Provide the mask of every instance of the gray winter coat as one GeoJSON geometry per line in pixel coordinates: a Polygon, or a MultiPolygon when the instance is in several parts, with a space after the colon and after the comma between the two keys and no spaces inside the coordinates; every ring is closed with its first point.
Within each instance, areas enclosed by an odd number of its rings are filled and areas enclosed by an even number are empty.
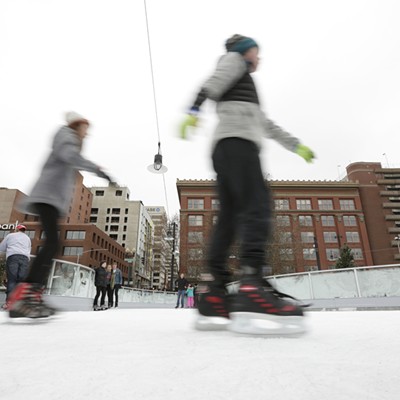
{"type": "Polygon", "coordinates": [[[81,142],[75,131],[65,125],[59,129],[54,138],[52,145],[52,150],[48,158],[43,167],[38,180],[34,186],[29,197],[25,198],[21,203],[19,208],[22,212],[30,214],[36,214],[35,203],[42,203],[50,205],[56,208],[59,212],[61,216],[65,216],[68,210],[73,193],[73,189],[76,179],[76,170],[84,170],[98,174],[102,173],[98,166],[90,161],[81,156],[81,142]]]}
{"type": "MultiPolygon", "coordinates": [[[[229,91],[235,90],[235,87],[244,75],[248,73],[248,66],[241,54],[234,52],[229,52],[221,57],[214,72],[209,79],[205,82],[199,95],[195,103],[195,107],[199,107],[206,97],[217,102],[216,110],[219,118],[219,122],[214,133],[213,141],[214,145],[219,141],[226,138],[236,137],[249,140],[255,142],[260,149],[262,147],[263,137],[274,139],[290,151],[295,151],[297,145],[300,143],[298,139],[294,137],[270,120],[261,109],[258,103],[258,97],[255,91],[255,87],[247,86],[246,89],[255,93],[242,93],[242,97],[248,101],[226,101],[223,96],[229,91]]],[[[239,90],[243,90],[242,86],[239,90]]]]}

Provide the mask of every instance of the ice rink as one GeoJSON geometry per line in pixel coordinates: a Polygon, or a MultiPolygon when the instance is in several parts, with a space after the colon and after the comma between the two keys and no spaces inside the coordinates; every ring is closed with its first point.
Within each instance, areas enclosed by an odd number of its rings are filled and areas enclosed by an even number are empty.
{"type": "Polygon", "coordinates": [[[192,329],[195,311],[187,309],[114,309],[100,312],[67,312],[50,321],[10,321],[4,312],[0,314],[1,356],[0,399],[9,400],[153,399],[174,400],[210,399],[349,400],[396,400],[400,398],[400,311],[356,311],[312,312],[307,314],[309,333],[299,338],[260,338],[239,336],[228,332],[199,332],[192,329]]]}

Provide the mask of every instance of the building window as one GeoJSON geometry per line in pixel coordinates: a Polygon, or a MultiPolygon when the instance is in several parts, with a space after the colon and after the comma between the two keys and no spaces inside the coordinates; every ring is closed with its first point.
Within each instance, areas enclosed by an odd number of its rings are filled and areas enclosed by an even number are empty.
{"type": "Polygon", "coordinates": [[[86,232],[84,231],[66,231],[66,235],[65,237],[66,239],[77,240],[81,240],[85,239],[86,235],[86,232]]]}
{"type": "Polygon", "coordinates": [[[95,192],[95,196],[104,196],[104,190],[96,190],[95,192]]]}
{"type": "Polygon", "coordinates": [[[357,226],[356,216],[343,216],[343,220],[344,226],[357,226]]]}
{"type": "Polygon", "coordinates": [[[304,248],[303,251],[303,256],[304,260],[316,260],[316,253],[315,249],[311,248],[304,248]]]}
{"type": "Polygon", "coordinates": [[[194,198],[196,199],[188,199],[188,209],[204,209],[204,199],[194,198]]]}
{"type": "Polygon", "coordinates": [[[276,211],[277,210],[289,210],[289,200],[287,199],[275,199],[274,201],[276,211]]]}
{"type": "Polygon", "coordinates": [[[99,211],[99,209],[97,208],[92,208],[91,210],[91,214],[97,215],[99,211]]]}
{"type": "Polygon", "coordinates": [[[119,215],[120,213],[120,208],[112,208],[112,214],[116,214],[119,215]]]}
{"type": "Polygon", "coordinates": [[[329,248],[331,249],[326,249],[326,256],[329,261],[335,261],[339,258],[340,254],[340,253],[339,249],[335,248],[329,248]]]}
{"type": "Polygon", "coordinates": [[[309,199],[297,199],[296,202],[296,208],[299,210],[311,210],[311,200],[309,199]]]}
{"type": "Polygon", "coordinates": [[[276,218],[276,222],[278,226],[290,226],[290,217],[287,215],[278,215],[276,218]]]}
{"type": "Polygon", "coordinates": [[[363,253],[361,248],[353,248],[355,249],[351,249],[351,253],[353,256],[355,260],[362,260],[363,258],[363,253]]]}
{"type": "Polygon", "coordinates": [[[354,200],[350,199],[341,199],[340,201],[339,199],[340,205],[340,209],[343,210],[355,210],[355,207],[354,200]]]}
{"type": "Polygon", "coordinates": [[[349,243],[356,243],[360,242],[359,233],[357,232],[346,232],[346,241],[349,243]]]}
{"type": "Polygon", "coordinates": [[[199,249],[195,248],[197,249],[188,249],[188,256],[189,260],[199,260],[203,258],[203,249],[199,249]]]}
{"type": "Polygon", "coordinates": [[[333,210],[333,201],[329,199],[319,199],[318,202],[318,206],[319,210],[333,210]]]}
{"type": "Polygon", "coordinates": [[[280,258],[283,261],[290,260],[294,260],[294,258],[293,249],[289,248],[283,248],[279,250],[280,258]]]}
{"type": "Polygon", "coordinates": [[[110,234],[109,237],[114,240],[117,240],[118,239],[118,235],[116,234],[110,234]]]}
{"type": "Polygon", "coordinates": [[[9,230],[0,230],[0,238],[5,238],[11,231],[9,230]]]}
{"type": "Polygon", "coordinates": [[[299,225],[302,226],[313,226],[313,222],[312,217],[313,216],[301,215],[299,217],[299,225]]]}
{"type": "Polygon", "coordinates": [[[111,223],[119,223],[120,222],[120,218],[118,217],[111,217],[111,223]]]}
{"type": "Polygon", "coordinates": [[[122,190],[116,190],[115,195],[118,197],[122,196],[123,193],[122,190]]]}
{"type": "Polygon", "coordinates": [[[125,210],[125,214],[128,214],[129,210],[127,207],[125,210]]]}
{"type": "Polygon", "coordinates": [[[212,210],[219,210],[220,208],[220,204],[219,199],[212,199],[211,202],[212,210]]]}
{"type": "Polygon", "coordinates": [[[25,233],[30,239],[34,239],[35,235],[35,231],[33,230],[26,230],[25,233]]]}
{"type": "Polygon", "coordinates": [[[90,217],[90,223],[97,223],[97,217],[90,217]]]}
{"type": "Polygon", "coordinates": [[[218,216],[217,215],[213,215],[212,220],[212,224],[215,225],[216,224],[218,220],[218,216]]]}
{"type": "Polygon", "coordinates": [[[124,223],[127,223],[128,221],[128,217],[124,217],[124,223]]]}
{"type": "Polygon", "coordinates": [[[325,243],[337,243],[337,241],[338,241],[336,232],[323,232],[324,240],[325,243]]]}
{"type": "Polygon", "coordinates": [[[324,215],[326,216],[321,216],[321,222],[322,226],[335,226],[334,216],[328,215],[324,215]]]}
{"type": "Polygon", "coordinates": [[[291,243],[292,241],[292,233],[290,232],[281,232],[278,239],[279,243],[283,244],[287,243],[291,243]]]}
{"type": "Polygon", "coordinates": [[[118,232],[119,228],[119,226],[117,225],[110,225],[110,232],[118,232]]]}
{"type": "Polygon", "coordinates": [[[301,241],[304,243],[313,243],[314,241],[314,233],[312,232],[301,232],[301,241]]]}
{"type": "Polygon", "coordinates": [[[195,243],[199,244],[203,243],[203,232],[195,231],[193,232],[188,232],[188,243],[195,243]]]}
{"type": "Polygon", "coordinates": [[[66,256],[73,256],[82,255],[83,253],[83,247],[74,247],[66,246],[64,247],[63,248],[63,255],[66,256]]]}
{"type": "Polygon", "coordinates": [[[190,215],[189,214],[188,219],[189,226],[203,226],[203,215],[190,215]]]}

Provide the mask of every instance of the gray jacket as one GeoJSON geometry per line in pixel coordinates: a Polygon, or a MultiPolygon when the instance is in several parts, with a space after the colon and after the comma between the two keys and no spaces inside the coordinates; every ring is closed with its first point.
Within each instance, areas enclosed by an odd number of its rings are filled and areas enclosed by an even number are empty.
{"type": "Polygon", "coordinates": [[[30,214],[36,214],[35,203],[44,203],[55,207],[59,212],[61,216],[65,216],[68,210],[73,193],[73,189],[76,179],[76,170],[84,170],[95,173],[101,176],[101,171],[97,165],[81,156],[81,142],[74,130],[66,126],[64,126],[59,129],[54,138],[52,145],[52,150],[41,171],[40,176],[33,188],[30,195],[21,202],[19,207],[22,212],[30,214]]]}
{"type": "Polygon", "coordinates": [[[290,151],[295,151],[296,147],[300,141],[281,128],[268,118],[257,103],[249,101],[220,101],[225,93],[235,87],[235,85],[248,71],[248,66],[241,54],[234,52],[229,52],[221,57],[213,74],[203,85],[201,93],[206,97],[213,100],[217,103],[216,111],[219,118],[219,122],[214,133],[213,141],[214,145],[219,141],[226,138],[237,137],[249,140],[255,142],[260,149],[262,146],[262,138],[265,137],[275,140],[290,151]]]}

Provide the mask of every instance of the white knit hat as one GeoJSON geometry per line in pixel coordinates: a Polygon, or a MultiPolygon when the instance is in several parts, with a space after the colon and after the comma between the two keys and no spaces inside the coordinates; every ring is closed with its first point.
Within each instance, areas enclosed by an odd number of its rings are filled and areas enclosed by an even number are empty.
{"type": "Polygon", "coordinates": [[[73,111],[71,111],[66,113],[65,118],[68,126],[76,122],[80,121],[85,122],[89,124],[89,122],[86,118],[79,114],[73,111]]]}

